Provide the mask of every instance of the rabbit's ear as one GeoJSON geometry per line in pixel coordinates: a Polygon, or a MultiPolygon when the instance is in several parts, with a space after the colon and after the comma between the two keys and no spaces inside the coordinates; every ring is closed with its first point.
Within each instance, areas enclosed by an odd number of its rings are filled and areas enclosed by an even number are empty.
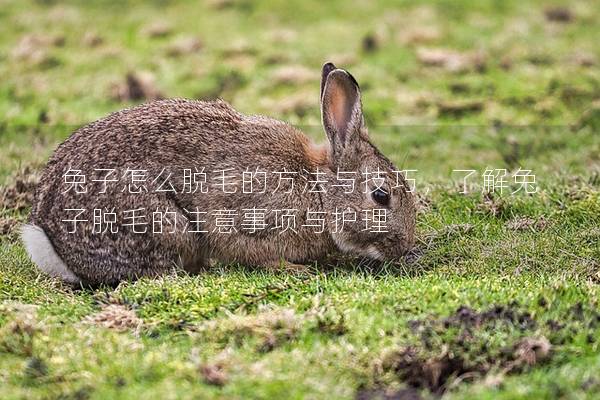
{"type": "Polygon", "coordinates": [[[321,80],[320,93],[320,98],[322,102],[322,100],[326,81],[329,74],[337,68],[333,63],[329,62],[328,62],[323,65],[322,70],[321,80]]]}
{"type": "MultiPolygon", "coordinates": [[[[363,117],[360,90],[357,82],[349,73],[341,69],[336,69],[332,63],[324,64],[323,71],[321,106],[322,122],[331,145],[334,161],[339,160],[349,147],[357,147],[360,139],[363,117]]],[[[352,155],[353,151],[348,153],[352,155]]]]}

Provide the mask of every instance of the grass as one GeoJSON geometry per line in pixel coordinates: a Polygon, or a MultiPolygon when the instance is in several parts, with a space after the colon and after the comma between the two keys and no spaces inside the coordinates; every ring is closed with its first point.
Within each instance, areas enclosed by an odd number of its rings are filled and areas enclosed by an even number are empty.
{"type": "Polygon", "coordinates": [[[352,6],[342,2],[250,1],[92,3],[39,1],[16,2],[0,0],[0,142],[0,396],[4,398],[370,398],[385,395],[463,398],[596,398],[600,391],[599,304],[600,261],[600,53],[596,44],[600,7],[594,1],[575,1],[556,11],[557,3],[537,1],[503,1],[362,2],[352,6]],[[127,72],[154,77],[146,89],[169,97],[224,98],[245,114],[259,113],[287,120],[322,141],[318,105],[319,68],[326,59],[348,68],[361,84],[366,117],[374,142],[401,168],[414,169],[421,203],[418,222],[420,258],[411,265],[375,267],[351,262],[315,267],[311,274],[274,273],[231,264],[198,276],[177,275],[125,283],[115,289],[73,290],[37,273],[16,236],[16,224],[27,217],[32,187],[29,175],[41,169],[52,150],[78,126],[143,100],[120,96],[127,72]],[[482,195],[483,172],[488,168],[506,168],[512,173],[520,167],[535,172],[538,193],[482,195]],[[474,169],[473,190],[463,195],[455,169],[474,169]],[[425,56],[433,49],[442,55],[436,67],[425,56]],[[557,12],[567,21],[554,21],[557,12]]]}

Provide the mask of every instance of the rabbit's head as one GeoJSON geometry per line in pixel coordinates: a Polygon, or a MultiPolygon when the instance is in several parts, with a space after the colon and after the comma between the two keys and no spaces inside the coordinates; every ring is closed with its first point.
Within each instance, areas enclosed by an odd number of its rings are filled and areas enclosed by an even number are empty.
{"type": "Polygon", "coordinates": [[[329,63],[323,66],[321,86],[321,106],[322,122],[330,144],[329,161],[331,169],[337,176],[337,182],[342,178],[355,177],[355,188],[351,191],[343,185],[330,185],[325,201],[330,208],[337,211],[337,225],[330,228],[334,241],[341,250],[381,260],[393,260],[401,257],[414,245],[415,213],[415,205],[411,191],[402,174],[370,141],[363,117],[359,85],[350,73],[329,63]],[[356,223],[346,224],[341,230],[340,221],[346,218],[339,214],[344,211],[349,211],[349,220],[356,214],[356,223]]]}

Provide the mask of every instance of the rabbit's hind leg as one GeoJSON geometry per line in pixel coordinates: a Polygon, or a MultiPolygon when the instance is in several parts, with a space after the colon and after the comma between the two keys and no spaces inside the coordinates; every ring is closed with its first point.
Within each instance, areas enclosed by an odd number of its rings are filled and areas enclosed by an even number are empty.
{"type": "MultiPolygon", "coordinates": [[[[177,222],[175,226],[166,223],[159,226],[151,220],[156,217],[150,216],[146,225],[137,227],[135,231],[132,227],[121,227],[117,233],[93,234],[88,230],[80,233],[75,237],[57,241],[59,253],[84,284],[93,286],[102,284],[115,285],[124,280],[134,280],[145,277],[155,277],[169,274],[183,267],[192,260],[197,258],[198,240],[197,234],[188,232],[177,222]]],[[[184,215],[175,204],[168,203],[163,199],[162,204],[168,205],[168,209],[175,214],[169,214],[170,219],[174,216],[176,221],[185,221],[184,215]]],[[[148,211],[157,207],[146,207],[148,211]]]]}

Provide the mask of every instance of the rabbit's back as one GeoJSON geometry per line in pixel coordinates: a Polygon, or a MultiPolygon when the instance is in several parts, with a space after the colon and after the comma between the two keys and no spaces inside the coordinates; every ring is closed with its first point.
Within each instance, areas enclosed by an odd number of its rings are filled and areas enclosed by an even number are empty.
{"type": "Polygon", "coordinates": [[[79,129],[58,148],[50,160],[47,170],[51,171],[55,167],[94,167],[98,165],[131,166],[141,163],[150,168],[157,165],[162,167],[177,164],[192,166],[203,163],[211,167],[217,167],[224,162],[242,167],[250,163],[260,163],[275,167],[289,167],[291,163],[300,168],[321,160],[313,160],[321,156],[314,154],[310,140],[301,132],[284,122],[260,116],[244,116],[222,101],[208,102],[179,99],[171,99],[152,102],[114,113],[79,129]]]}
{"type": "MultiPolygon", "coordinates": [[[[283,122],[265,117],[242,115],[223,101],[208,102],[179,99],[171,99],[152,102],[114,113],[79,129],[60,145],[52,156],[43,172],[36,193],[32,214],[33,221],[41,216],[47,220],[53,211],[60,212],[67,204],[85,206],[99,205],[105,199],[114,200],[111,192],[101,193],[103,183],[93,179],[86,174],[112,170],[121,182],[113,182],[113,186],[119,184],[126,185],[131,177],[122,174],[128,170],[143,170],[149,178],[165,175],[165,169],[174,172],[173,180],[179,180],[180,186],[184,169],[212,172],[230,169],[240,171],[261,169],[268,172],[314,170],[326,162],[327,155],[323,147],[317,146],[300,131],[283,122]],[[80,171],[90,188],[85,194],[73,190],[65,191],[65,175],[70,171],[80,171]]],[[[194,198],[183,193],[180,200],[185,205],[194,205],[194,198]]]]}

